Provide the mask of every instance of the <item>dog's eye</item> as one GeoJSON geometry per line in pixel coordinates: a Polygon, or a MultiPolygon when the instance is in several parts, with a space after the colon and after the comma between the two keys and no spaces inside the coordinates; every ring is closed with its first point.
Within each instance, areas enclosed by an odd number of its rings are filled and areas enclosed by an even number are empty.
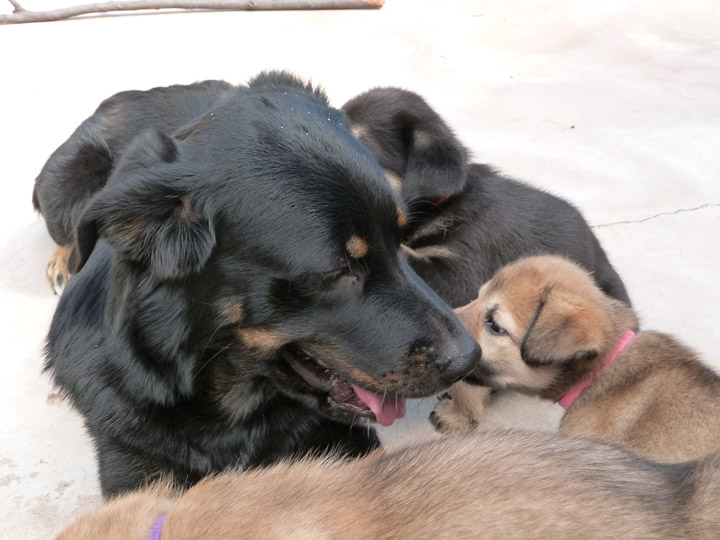
{"type": "Polygon", "coordinates": [[[335,281],[341,278],[346,277],[350,277],[355,278],[352,272],[347,263],[344,260],[339,267],[333,270],[326,272],[322,274],[322,279],[326,281],[335,281]]]}
{"type": "Polygon", "coordinates": [[[320,274],[322,280],[326,282],[331,282],[335,281],[345,275],[346,275],[347,271],[337,269],[320,274]]]}
{"type": "Polygon", "coordinates": [[[506,335],[507,331],[503,328],[499,326],[495,320],[491,317],[486,320],[486,326],[490,332],[496,335],[506,335]]]}

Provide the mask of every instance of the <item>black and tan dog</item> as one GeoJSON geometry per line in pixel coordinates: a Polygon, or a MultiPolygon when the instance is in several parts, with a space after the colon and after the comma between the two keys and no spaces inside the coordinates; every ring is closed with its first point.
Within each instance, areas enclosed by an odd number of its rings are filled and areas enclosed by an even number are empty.
{"type": "MultiPolygon", "coordinates": [[[[694,352],[668,335],[650,331],[638,332],[636,315],[628,306],[602,293],[585,270],[566,259],[554,256],[541,256],[524,259],[503,268],[480,290],[477,300],[455,311],[483,349],[483,356],[471,377],[476,382],[497,389],[514,389],[557,401],[567,410],[561,422],[561,432],[568,435],[598,439],[626,446],[649,458],[666,462],[675,462],[702,457],[720,450],[720,377],[701,362],[694,352]]],[[[443,431],[466,431],[481,417],[488,394],[488,388],[461,383],[452,388],[449,395],[452,399],[441,399],[430,420],[443,431]]]]}
{"type": "Polygon", "coordinates": [[[518,181],[502,176],[487,165],[468,163],[468,154],[441,117],[417,94],[396,88],[377,88],[356,97],[342,107],[351,121],[351,130],[373,153],[385,171],[389,181],[410,207],[409,223],[404,232],[403,247],[414,270],[452,307],[464,305],[476,297],[478,289],[502,266],[521,257],[549,253],[561,254],[574,260],[590,271],[604,292],[629,304],[629,299],[624,286],[580,212],[566,201],[518,181]]]}
{"type": "Polygon", "coordinates": [[[162,485],[119,498],[84,517],[61,534],[59,539],[144,540],[151,537],[172,540],[252,538],[258,540],[359,539],[411,539],[415,540],[498,539],[665,539],[708,540],[717,538],[720,521],[720,454],[701,461],[674,465],[654,463],[612,446],[545,434],[515,433],[450,437],[393,451],[379,451],[363,459],[341,464],[306,460],[293,464],[282,464],[265,470],[208,479],[181,495],[162,485]]]}
{"type": "Polygon", "coordinates": [[[404,397],[429,396],[469,373],[480,351],[451,310],[412,272],[399,248],[406,214],[374,158],[347,129],[345,114],[329,107],[323,93],[282,72],[259,75],[244,88],[215,82],[119,94],[106,101],[50,158],[37,182],[35,198],[58,244],[75,239],[68,261],[74,275],[61,296],[48,339],[47,368],[84,417],[96,447],[103,493],[107,496],[138,487],[154,477],[167,476],[179,484],[190,484],[211,473],[270,463],[284,457],[332,447],[352,455],[363,454],[379,445],[371,421],[387,425],[404,414],[404,397]]]}

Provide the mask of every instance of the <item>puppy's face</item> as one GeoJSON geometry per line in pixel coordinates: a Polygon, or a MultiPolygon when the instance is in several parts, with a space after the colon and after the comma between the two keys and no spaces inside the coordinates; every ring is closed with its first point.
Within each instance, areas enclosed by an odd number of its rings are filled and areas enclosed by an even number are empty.
{"type": "Polygon", "coordinates": [[[588,366],[606,349],[611,326],[608,316],[607,298],[599,291],[588,274],[573,263],[562,258],[551,256],[540,256],[521,260],[503,268],[482,287],[476,300],[456,310],[458,316],[470,333],[482,347],[483,355],[469,380],[498,389],[509,388],[542,395],[559,382],[569,371],[588,366]]]}

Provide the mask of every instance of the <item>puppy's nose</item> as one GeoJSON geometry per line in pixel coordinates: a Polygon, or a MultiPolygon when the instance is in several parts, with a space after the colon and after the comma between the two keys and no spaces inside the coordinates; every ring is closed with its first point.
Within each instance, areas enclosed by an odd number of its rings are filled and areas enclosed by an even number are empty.
{"type": "Polygon", "coordinates": [[[452,342],[448,349],[446,355],[438,360],[438,367],[440,368],[442,380],[449,385],[460,380],[472,372],[479,362],[481,358],[482,354],[481,348],[475,340],[468,336],[452,342]]]}

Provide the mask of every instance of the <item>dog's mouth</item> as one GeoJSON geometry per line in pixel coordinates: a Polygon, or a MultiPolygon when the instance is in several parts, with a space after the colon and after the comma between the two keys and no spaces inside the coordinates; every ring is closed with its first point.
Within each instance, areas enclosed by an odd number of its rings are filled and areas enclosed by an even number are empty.
{"type": "Polygon", "coordinates": [[[356,416],[374,418],[381,425],[386,427],[391,425],[397,419],[405,417],[406,407],[405,398],[380,394],[357,385],[343,378],[300,347],[291,345],[281,348],[282,356],[295,373],[306,383],[314,389],[326,394],[331,408],[349,413],[356,416]]]}

